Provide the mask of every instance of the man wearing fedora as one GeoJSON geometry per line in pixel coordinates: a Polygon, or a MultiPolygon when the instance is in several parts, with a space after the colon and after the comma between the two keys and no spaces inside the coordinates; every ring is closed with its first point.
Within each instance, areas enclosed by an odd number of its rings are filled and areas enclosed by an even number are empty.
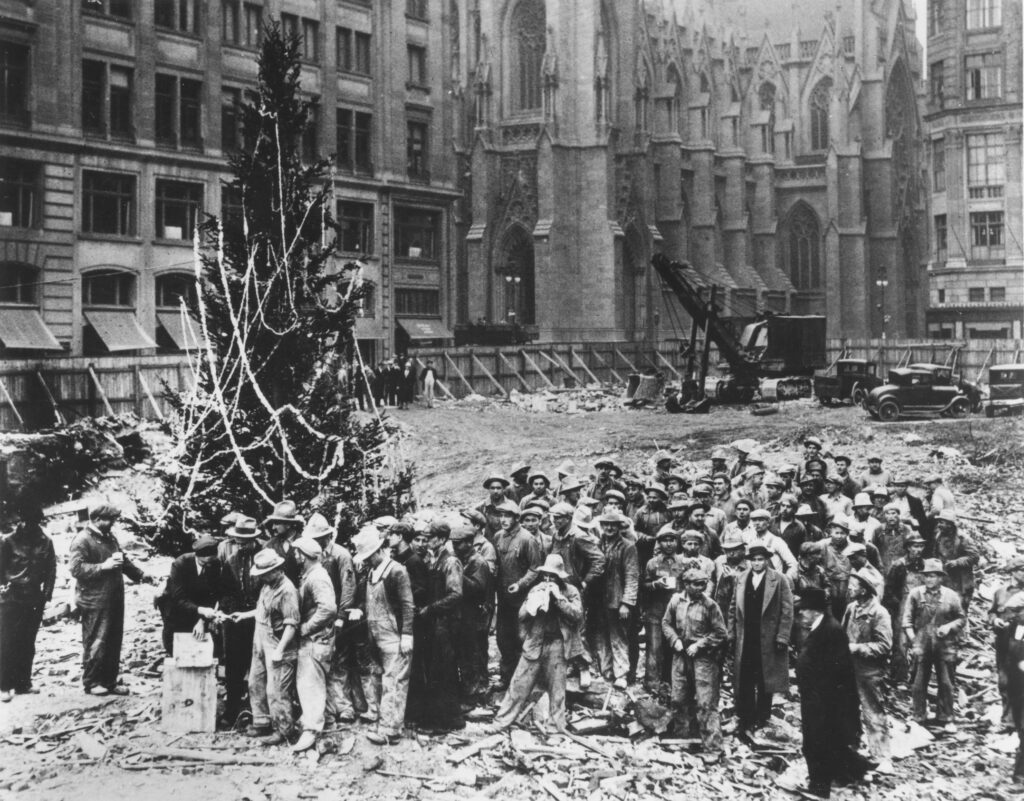
{"type": "MultiPolygon", "coordinates": [[[[486,536],[493,542],[498,531],[501,527],[498,512],[498,506],[509,499],[506,494],[506,490],[510,487],[510,481],[499,474],[493,474],[484,480],[483,487],[488,493],[488,498],[476,507],[476,511],[480,512],[486,519],[486,536]]],[[[529,493],[529,485],[523,485],[528,489],[524,496],[529,493]]],[[[518,505],[518,499],[511,501],[518,505]]]]}
{"type": "Polygon", "coordinates": [[[935,536],[930,555],[940,559],[946,572],[945,585],[956,592],[960,596],[964,614],[966,617],[974,593],[975,585],[974,569],[981,559],[973,543],[964,535],[959,532],[955,513],[948,510],[942,510],[935,519],[935,536]]]}
{"type": "Polygon", "coordinates": [[[290,500],[285,500],[275,505],[273,512],[265,519],[263,524],[269,535],[264,547],[274,550],[285,559],[285,572],[291,582],[297,586],[299,582],[300,574],[299,565],[291,553],[291,542],[300,535],[304,525],[304,520],[299,514],[295,503],[290,500]]]}
{"type": "Polygon", "coordinates": [[[147,575],[128,558],[112,531],[113,523],[122,514],[116,506],[100,502],[89,509],[89,522],[72,540],[69,555],[70,574],[76,579],[76,605],[81,614],[83,641],[83,687],[87,694],[105,694],[126,695],[129,690],[118,683],[120,655],[123,637],[125,604],[124,576],[135,582],[155,583],[153,579],[147,575]]]}
{"type": "Polygon", "coordinates": [[[548,693],[551,722],[560,733],[566,731],[566,708],[565,704],[567,664],[584,652],[579,635],[579,625],[584,615],[579,591],[567,581],[567,575],[560,555],[550,554],[536,571],[541,580],[528,593],[517,614],[523,633],[523,648],[507,692],[496,715],[493,728],[497,730],[508,729],[519,718],[535,690],[548,693]]]}
{"type": "Polygon", "coordinates": [[[849,593],[851,600],[842,623],[849,642],[849,650],[852,657],[860,704],[862,725],[867,747],[873,757],[880,762],[879,768],[884,772],[891,772],[889,723],[884,704],[883,685],[886,674],[886,664],[892,648],[892,624],[889,614],[881,604],[875,578],[865,567],[852,571],[849,593]]]}
{"type": "Polygon", "coordinates": [[[616,483],[612,476],[612,472],[618,467],[612,458],[602,458],[594,464],[596,475],[594,479],[586,490],[586,495],[590,497],[594,498],[600,502],[604,501],[604,493],[608,490],[617,488],[616,483]]]}
{"type": "Polygon", "coordinates": [[[746,550],[750,568],[736,580],[736,594],[730,608],[728,629],[731,641],[735,642],[734,683],[735,706],[741,735],[749,737],[753,729],[767,725],[770,721],[773,693],[787,693],[789,685],[788,653],[793,623],[793,599],[788,579],[768,565],[772,554],[762,545],[752,545],[746,550]]]}
{"type": "MultiPolygon", "coordinates": [[[[377,730],[366,735],[376,745],[396,744],[401,736],[404,723],[413,649],[412,627],[415,614],[411,584],[405,568],[391,558],[386,541],[379,530],[372,526],[364,526],[352,540],[356,565],[365,562],[368,568],[363,615],[367,621],[370,651],[373,661],[373,692],[378,710],[377,730]]],[[[359,610],[354,610],[350,617],[360,617],[359,610]]]]}
{"type": "Polygon", "coordinates": [[[496,509],[500,526],[493,542],[498,554],[496,631],[496,640],[500,655],[500,672],[499,689],[506,689],[518,662],[522,649],[522,643],[518,622],[519,609],[530,587],[523,581],[543,560],[540,541],[519,525],[520,510],[516,504],[506,499],[496,509]]]}
{"type": "Polygon", "coordinates": [[[531,491],[522,497],[519,502],[520,508],[525,508],[535,501],[542,500],[550,504],[555,501],[550,492],[551,482],[548,476],[542,472],[538,471],[531,474],[528,481],[531,491]]]}
{"type": "Polygon", "coordinates": [[[532,467],[527,464],[521,464],[514,469],[510,474],[512,484],[506,486],[505,493],[506,497],[518,503],[527,495],[532,491],[528,480],[532,467]]]}
{"type": "Polygon", "coordinates": [[[910,591],[903,611],[902,626],[907,641],[910,645],[912,685],[913,717],[919,723],[924,724],[927,719],[927,690],[932,672],[936,675],[938,701],[937,708],[937,723],[951,733],[956,730],[954,722],[955,704],[954,673],[958,659],[958,639],[965,623],[960,597],[953,590],[942,585],[946,575],[940,559],[925,559],[922,572],[924,584],[910,591]]]}
{"type": "Polygon", "coordinates": [[[216,628],[220,629],[226,615],[235,611],[240,603],[241,590],[233,573],[221,563],[217,556],[218,542],[213,536],[202,535],[193,544],[193,551],[178,557],[172,562],[161,608],[166,612],[163,616],[163,643],[167,653],[173,655],[174,634],[191,632],[197,640],[202,640],[216,628]]]}
{"type": "Polygon", "coordinates": [[[235,622],[251,618],[255,619],[254,645],[249,673],[249,691],[253,722],[247,734],[260,737],[264,745],[280,745],[286,743],[294,728],[293,700],[299,636],[298,631],[301,618],[298,591],[284,573],[285,558],[268,547],[258,552],[254,558],[251,576],[260,579],[262,586],[255,610],[235,613],[232,617],[235,622]]]}
{"type": "Polygon", "coordinates": [[[907,680],[908,666],[908,643],[904,635],[902,624],[903,614],[909,594],[914,588],[923,585],[923,576],[925,540],[916,532],[912,532],[905,541],[906,556],[895,561],[884,577],[884,588],[882,603],[889,613],[893,626],[893,644],[890,671],[895,680],[902,681],[907,680]]]}
{"type": "Polygon", "coordinates": [[[856,750],[861,732],[860,706],[853,663],[846,634],[841,626],[829,612],[829,602],[822,590],[813,587],[806,589],[799,599],[800,613],[808,633],[796,663],[796,678],[800,695],[802,747],[808,771],[808,794],[829,799],[833,783],[848,784],[860,780],[875,764],[861,756],[856,750]]]}
{"type": "Polygon", "coordinates": [[[586,486],[585,482],[574,476],[567,476],[561,483],[558,494],[561,502],[567,503],[575,508],[578,504],[582,496],[582,493],[586,486]]]}
{"type": "Polygon", "coordinates": [[[737,582],[740,576],[744,575],[749,566],[746,556],[746,545],[741,535],[737,532],[732,532],[721,541],[723,553],[715,559],[715,569],[714,574],[716,578],[712,591],[712,597],[718,604],[723,616],[727,616],[735,595],[737,582]]]}
{"type": "MultiPolygon", "coordinates": [[[[257,523],[255,519],[238,513],[233,513],[225,532],[227,538],[218,543],[217,558],[226,571],[230,573],[238,587],[238,595],[234,611],[243,612],[255,609],[260,591],[260,581],[251,574],[255,555],[259,551],[257,523]]],[[[242,707],[247,687],[246,677],[252,660],[255,620],[251,618],[239,620],[230,617],[222,628],[222,640],[226,695],[223,721],[230,726],[234,724],[242,707]]]]}
{"type": "Polygon", "coordinates": [[[595,624],[592,631],[596,640],[592,649],[598,658],[599,668],[606,680],[613,681],[617,688],[626,688],[631,667],[629,643],[630,630],[635,627],[639,585],[639,565],[636,545],[624,536],[629,519],[617,512],[604,512],[597,520],[601,533],[605,564],[603,597],[595,610],[595,624]]]}
{"type": "Polygon", "coordinates": [[[684,737],[692,737],[699,731],[703,747],[703,759],[709,763],[717,762],[722,756],[722,736],[719,709],[719,699],[721,675],[721,650],[727,638],[725,620],[719,607],[706,593],[710,577],[706,571],[697,567],[690,567],[681,576],[682,592],[674,593],[667,606],[661,624],[666,644],[672,652],[671,695],[674,718],[684,737]]]}

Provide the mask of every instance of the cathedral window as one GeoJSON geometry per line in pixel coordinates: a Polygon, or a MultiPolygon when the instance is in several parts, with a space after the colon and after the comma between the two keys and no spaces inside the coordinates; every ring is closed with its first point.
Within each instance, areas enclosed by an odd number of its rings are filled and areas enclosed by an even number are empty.
{"type": "Polygon", "coordinates": [[[511,95],[513,111],[539,111],[542,107],[542,65],[545,47],[545,12],[543,0],[520,0],[513,13],[510,27],[511,69],[511,95]]]}
{"type": "Polygon", "coordinates": [[[820,266],[820,233],[817,219],[812,210],[804,204],[799,204],[790,216],[788,244],[789,248],[789,264],[791,281],[798,290],[815,290],[821,287],[820,266]]]}
{"type": "Polygon", "coordinates": [[[832,83],[830,79],[823,79],[815,88],[811,94],[809,103],[810,109],[810,138],[811,150],[827,150],[830,141],[829,118],[832,83]]]}

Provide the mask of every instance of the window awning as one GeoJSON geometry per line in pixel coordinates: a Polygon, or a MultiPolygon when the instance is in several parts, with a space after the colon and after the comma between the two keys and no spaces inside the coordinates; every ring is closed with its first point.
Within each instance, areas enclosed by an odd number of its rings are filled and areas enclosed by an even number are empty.
{"type": "Polygon", "coordinates": [[[7,349],[47,351],[63,351],[62,347],[44,322],[38,310],[34,308],[8,308],[0,309],[0,345],[7,349]]]}
{"type": "Polygon", "coordinates": [[[89,310],[84,313],[85,319],[94,330],[108,351],[115,352],[156,348],[156,344],[140,326],[132,310],[89,310]]]}
{"type": "Polygon", "coordinates": [[[157,319],[159,324],[178,348],[182,350],[199,350],[205,348],[205,341],[202,336],[200,323],[189,315],[182,315],[179,311],[157,312],[157,319]]]}
{"type": "Polygon", "coordinates": [[[453,333],[438,319],[398,318],[397,323],[408,335],[411,340],[450,339],[454,337],[453,333]]]}

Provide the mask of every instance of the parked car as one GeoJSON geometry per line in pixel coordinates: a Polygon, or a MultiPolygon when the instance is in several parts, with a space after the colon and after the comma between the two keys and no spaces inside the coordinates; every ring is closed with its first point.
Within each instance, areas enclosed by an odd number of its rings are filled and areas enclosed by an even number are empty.
{"type": "Polygon", "coordinates": [[[876,363],[865,359],[850,358],[837,360],[834,372],[817,373],[813,378],[814,393],[821,404],[840,403],[849,400],[855,405],[863,405],[870,391],[882,384],[882,379],[876,375],[876,363]]]}
{"type": "Polygon", "coordinates": [[[1024,364],[1002,364],[989,367],[989,400],[985,407],[985,415],[990,418],[999,415],[1014,415],[1024,413],[1024,364]]]}
{"type": "Polygon", "coordinates": [[[935,415],[963,417],[972,411],[980,411],[982,391],[976,384],[953,376],[951,367],[931,364],[913,364],[904,368],[897,368],[890,371],[886,383],[872,390],[868,395],[865,407],[872,417],[884,421],[892,421],[904,416],[928,416],[935,415]]]}

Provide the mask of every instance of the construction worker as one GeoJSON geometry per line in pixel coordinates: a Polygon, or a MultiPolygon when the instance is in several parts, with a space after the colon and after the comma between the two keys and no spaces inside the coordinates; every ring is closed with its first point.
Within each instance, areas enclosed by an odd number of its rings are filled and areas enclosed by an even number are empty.
{"type": "Polygon", "coordinates": [[[670,654],[667,650],[661,623],[669,601],[680,588],[679,579],[688,563],[679,552],[679,536],[669,523],[657,533],[655,554],[645,565],[642,581],[644,592],[643,612],[646,641],[646,665],[644,685],[649,692],[658,692],[663,684],[669,684],[671,673],[670,654]]]}
{"type": "Polygon", "coordinates": [[[464,712],[484,702],[488,684],[487,668],[488,656],[488,631],[494,608],[494,589],[495,575],[490,565],[476,549],[474,543],[475,531],[467,520],[453,526],[449,537],[455,554],[463,566],[458,635],[455,639],[455,657],[459,668],[461,699],[464,712]]]}
{"type": "Polygon", "coordinates": [[[500,655],[500,676],[498,689],[505,690],[518,663],[522,647],[519,631],[519,608],[526,596],[529,586],[523,584],[522,580],[542,563],[542,550],[540,541],[519,525],[520,507],[511,501],[506,500],[497,505],[496,510],[500,527],[493,538],[498,557],[496,633],[496,640],[500,655]]]}
{"type": "Polygon", "coordinates": [[[639,570],[636,545],[624,537],[628,519],[616,512],[606,512],[598,518],[602,539],[602,546],[606,560],[603,598],[595,612],[595,629],[596,639],[593,650],[597,653],[601,674],[618,688],[627,687],[630,664],[629,643],[629,628],[634,625],[638,600],[639,570]]]}

